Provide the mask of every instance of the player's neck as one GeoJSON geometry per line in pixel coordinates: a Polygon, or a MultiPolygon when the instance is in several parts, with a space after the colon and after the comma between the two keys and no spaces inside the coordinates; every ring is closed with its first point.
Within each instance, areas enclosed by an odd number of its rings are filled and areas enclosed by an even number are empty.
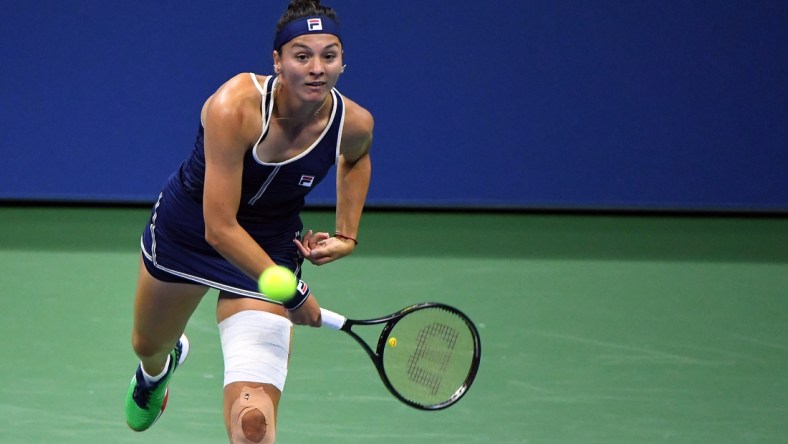
{"type": "Polygon", "coordinates": [[[325,113],[329,109],[326,105],[330,100],[329,96],[325,97],[321,102],[314,104],[309,104],[301,102],[297,104],[295,100],[288,100],[286,94],[280,94],[278,89],[275,96],[273,117],[278,120],[287,120],[296,123],[305,123],[315,120],[319,120],[325,113]]]}

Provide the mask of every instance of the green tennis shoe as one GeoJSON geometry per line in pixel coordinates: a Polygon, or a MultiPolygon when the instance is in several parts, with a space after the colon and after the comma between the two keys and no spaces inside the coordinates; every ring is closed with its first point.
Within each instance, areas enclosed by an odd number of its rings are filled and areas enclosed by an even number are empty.
{"type": "Polygon", "coordinates": [[[170,358],[166,376],[154,383],[149,383],[144,379],[141,366],[139,365],[135,375],[132,379],[126,398],[126,418],[128,426],[135,431],[144,431],[151,427],[163,413],[167,404],[169,391],[168,384],[175,370],[184,363],[189,351],[189,343],[186,336],[182,335],[180,339],[170,354],[170,358]]]}

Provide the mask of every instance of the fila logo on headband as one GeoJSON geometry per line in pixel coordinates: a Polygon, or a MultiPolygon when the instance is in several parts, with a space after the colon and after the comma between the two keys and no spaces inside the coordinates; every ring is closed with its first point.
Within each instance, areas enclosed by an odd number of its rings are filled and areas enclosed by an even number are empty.
{"type": "Polygon", "coordinates": [[[323,30],[322,22],[320,18],[313,18],[307,20],[308,30],[311,31],[318,31],[323,30]]]}
{"type": "Polygon", "coordinates": [[[330,17],[324,16],[313,16],[296,19],[288,23],[278,30],[274,39],[273,49],[280,52],[283,46],[290,41],[300,36],[311,33],[322,33],[334,35],[341,41],[338,23],[330,17]]]}
{"type": "Polygon", "coordinates": [[[302,175],[299,182],[299,185],[305,187],[312,187],[315,177],[316,176],[306,175],[302,175]]]}

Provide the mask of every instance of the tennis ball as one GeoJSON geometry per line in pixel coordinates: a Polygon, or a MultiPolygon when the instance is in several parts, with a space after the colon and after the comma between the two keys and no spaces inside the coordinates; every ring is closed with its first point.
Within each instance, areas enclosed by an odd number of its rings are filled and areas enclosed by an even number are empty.
{"type": "Polygon", "coordinates": [[[281,266],[273,266],[264,270],[258,281],[258,285],[260,292],[264,294],[267,298],[281,302],[285,302],[292,298],[296,290],[297,284],[297,280],[295,276],[288,268],[281,266]]]}
{"type": "Polygon", "coordinates": [[[396,347],[397,343],[397,339],[395,337],[391,337],[390,339],[389,337],[388,343],[390,347],[396,347]]]}

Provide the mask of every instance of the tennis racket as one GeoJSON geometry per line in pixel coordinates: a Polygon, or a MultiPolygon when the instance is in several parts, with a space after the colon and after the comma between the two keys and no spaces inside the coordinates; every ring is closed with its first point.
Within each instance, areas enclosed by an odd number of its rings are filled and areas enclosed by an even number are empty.
{"type": "Polygon", "coordinates": [[[439,303],[419,303],[405,308],[395,313],[375,319],[362,320],[348,319],[341,315],[321,308],[323,326],[336,330],[344,331],[356,340],[371,358],[385,386],[398,399],[408,405],[421,410],[438,410],[446,408],[458,402],[469,389],[478,371],[481,354],[480,336],[472,321],[458,309],[439,303]],[[369,326],[384,324],[374,350],[362,337],[351,329],[356,326],[369,326]]]}

